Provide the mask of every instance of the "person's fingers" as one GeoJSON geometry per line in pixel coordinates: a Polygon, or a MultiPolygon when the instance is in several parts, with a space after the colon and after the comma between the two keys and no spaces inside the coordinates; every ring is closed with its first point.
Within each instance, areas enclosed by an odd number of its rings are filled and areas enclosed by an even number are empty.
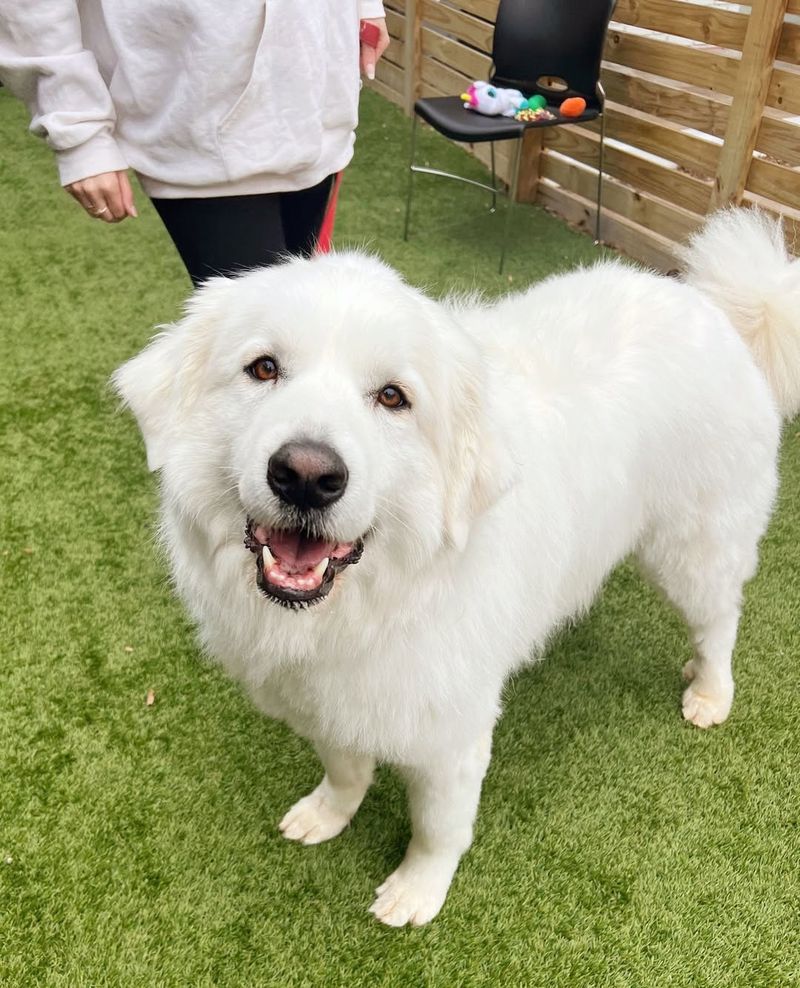
{"type": "Polygon", "coordinates": [[[379,32],[375,45],[362,43],[360,47],[360,65],[362,73],[370,80],[375,79],[375,69],[377,62],[388,46],[390,40],[385,18],[376,18],[374,19],[365,19],[364,23],[374,26],[379,32]]]}
{"type": "Polygon", "coordinates": [[[100,199],[100,197],[95,190],[91,191],[87,190],[85,181],[79,181],[66,187],[67,190],[92,218],[102,218],[110,212],[107,206],[100,199]]]}
{"type": "Polygon", "coordinates": [[[118,222],[128,214],[124,204],[117,172],[109,172],[84,179],[67,186],[67,191],[77,199],[90,216],[108,222],[118,222]]]}
{"type": "Polygon", "coordinates": [[[95,188],[90,194],[91,199],[96,202],[98,216],[106,222],[118,222],[128,216],[124,202],[117,172],[112,172],[96,177],[96,184],[95,188]],[[106,206],[109,212],[103,211],[106,206]]]}
{"type": "Polygon", "coordinates": [[[81,199],[87,211],[92,217],[100,219],[106,222],[111,222],[114,218],[106,198],[106,190],[105,175],[97,175],[83,180],[80,184],[81,199]]]}
{"type": "Polygon", "coordinates": [[[67,192],[77,201],[86,212],[91,213],[91,204],[87,196],[83,193],[81,183],[74,183],[65,187],[67,192]]]}
{"type": "Polygon", "coordinates": [[[390,44],[390,37],[385,19],[380,19],[374,22],[378,25],[381,35],[376,51],[376,61],[380,59],[390,44]]]}
{"type": "Polygon", "coordinates": [[[360,48],[360,73],[372,81],[375,77],[376,49],[371,46],[361,43],[360,48]]]}
{"type": "Polygon", "coordinates": [[[133,191],[128,175],[126,171],[119,171],[117,174],[120,192],[124,208],[127,216],[137,217],[138,213],[134,202],[133,191]]]}
{"type": "Polygon", "coordinates": [[[370,80],[375,80],[375,60],[374,49],[367,46],[362,46],[361,59],[361,72],[370,80]]]}
{"type": "Polygon", "coordinates": [[[109,222],[113,221],[109,208],[102,195],[95,190],[89,191],[81,190],[78,198],[87,213],[93,218],[109,222]]]}

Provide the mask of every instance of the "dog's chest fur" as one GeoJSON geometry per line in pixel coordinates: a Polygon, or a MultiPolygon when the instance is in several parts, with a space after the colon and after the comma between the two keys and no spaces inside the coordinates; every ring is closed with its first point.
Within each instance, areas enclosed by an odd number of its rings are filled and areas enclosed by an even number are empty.
{"type": "Polygon", "coordinates": [[[181,536],[168,546],[178,589],[197,622],[205,649],[243,684],[263,713],[285,721],[298,733],[327,744],[366,752],[394,762],[415,761],[421,752],[452,745],[460,728],[471,737],[478,721],[486,721],[487,730],[498,713],[494,703],[487,709],[487,697],[498,695],[507,670],[509,625],[488,608],[475,611],[458,602],[458,587],[441,576],[395,587],[390,577],[381,578],[361,563],[331,598],[307,610],[291,611],[265,598],[256,590],[251,559],[233,541],[210,557],[205,543],[185,528],[181,536]],[[485,661],[475,666],[475,639],[487,642],[485,661]]]}

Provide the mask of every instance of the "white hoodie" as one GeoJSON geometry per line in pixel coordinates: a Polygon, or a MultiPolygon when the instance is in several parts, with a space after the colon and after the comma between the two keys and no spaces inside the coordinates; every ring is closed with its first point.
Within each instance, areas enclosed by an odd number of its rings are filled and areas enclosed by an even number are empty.
{"type": "Polygon", "coordinates": [[[0,0],[0,80],[27,104],[32,117],[31,129],[55,149],[62,185],[104,172],[133,167],[148,195],[170,198],[285,191],[310,187],[345,166],[352,156],[359,90],[358,18],[384,16],[381,0],[131,0],[0,0]]]}

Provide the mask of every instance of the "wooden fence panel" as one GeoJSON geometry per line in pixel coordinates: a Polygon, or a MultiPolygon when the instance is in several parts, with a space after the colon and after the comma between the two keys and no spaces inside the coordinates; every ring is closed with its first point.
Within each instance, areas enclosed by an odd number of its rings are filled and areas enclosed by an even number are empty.
{"type": "Polygon", "coordinates": [[[608,99],[614,102],[651,115],[673,124],[700,131],[718,137],[723,137],[727,126],[730,98],[717,96],[703,89],[691,90],[677,82],[634,71],[622,66],[612,66],[607,64],[604,68],[602,79],[608,99]]]}
{"type": "Polygon", "coordinates": [[[763,0],[751,10],[726,133],[717,173],[715,194],[712,200],[713,207],[741,201],[753,160],[753,155],[786,11],[787,0],[763,0]]]}
{"type": "MultiPolygon", "coordinates": [[[[618,0],[605,48],[602,81],[607,95],[606,124],[604,239],[650,264],[664,268],[674,266],[673,246],[695,230],[708,210],[728,202],[753,203],[784,216],[795,250],[800,248],[800,0],[754,0],[751,8],[716,3],[711,0],[618,0]]],[[[458,94],[474,79],[487,78],[491,70],[490,50],[498,0],[387,0],[387,19],[392,43],[377,71],[376,89],[411,112],[415,98],[458,94]]],[[[581,229],[593,229],[600,123],[537,130],[524,150],[521,190],[581,229]]],[[[497,145],[498,176],[509,181],[509,148],[497,145]]],[[[470,149],[485,164],[488,160],[488,146],[479,144],[470,149]]]]}
{"type": "Polygon", "coordinates": [[[712,91],[732,95],[738,74],[739,60],[724,50],[716,50],[709,47],[695,47],[654,37],[648,37],[619,30],[610,31],[607,41],[605,55],[607,61],[624,65],[631,68],[683,82],[690,80],[696,85],[712,91]]]}
{"type": "Polygon", "coordinates": [[[617,0],[614,12],[615,22],[689,39],[721,47],[742,50],[748,17],[744,13],[718,9],[701,3],[670,0],[617,0]]]}

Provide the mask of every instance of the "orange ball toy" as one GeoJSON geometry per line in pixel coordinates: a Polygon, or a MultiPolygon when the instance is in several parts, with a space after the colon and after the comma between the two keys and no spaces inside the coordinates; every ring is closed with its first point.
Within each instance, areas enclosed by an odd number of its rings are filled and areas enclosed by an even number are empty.
{"type": "Polygon", "coordinates": [[[581,115],[586,109],[586,101],[581,97],[571,97],[563,101],[559,108],[561,115],[569,117],[576,117],[581,115]]]}

